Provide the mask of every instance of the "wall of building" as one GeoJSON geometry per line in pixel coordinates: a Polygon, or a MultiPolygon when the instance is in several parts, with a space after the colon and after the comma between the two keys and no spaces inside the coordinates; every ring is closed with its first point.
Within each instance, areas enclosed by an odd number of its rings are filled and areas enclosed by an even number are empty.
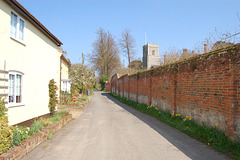
{"type": "Polygon", "coordinates": [[[62,74],[62,77],[60,78],[65,79],[69,79],[69,64],[63,60],[62,61],[62,72],[61,70],[62,74]]]}
{"type": "Polygon", "coordinates": [[[153,44],[149,43],[143,46],[143,66],[144,68],[149,69],[153,66],[157,66],[155,65],[159,66],[160,65],[159,52],[159,48],[158,44],[153,44]],[[154,50],[154,54],[153,56],[153,52],[154,50]]]}
{"type": "Polygon", "coordinates": [[[48,94],[48,84],[50,79],[54,79],[57,83],[58,86],[60,86],[60,57],[61,55],[58,51],[58,46],[54,43],[41,32],[27,20],[25,18],[25,41],[26,42],[22,43],[10,37],[11,19],[11,11],[21,16],[18,12],[14,11],[11,7],[2,0],[0,0],[0,15],[1,19],[0,32],[0,70],[4,70],[4,62],[6,62],[6,71],[17,71],[23,73],[23,104],[18,106],[13,106],[11,107],[7,105],[8,109],[9,123],[11,125],[16,124],[29,119],[49,113],[48,106],[49,97],[48,94]]]}
{"type": "Polygon", "coordinates": [[[120,79],[128,79],[124,85],[129,85],[129,94],[125,92],[127,98],[142,103],[151,104],[163,110],[181,114],[183,116],[191,116],[195,121],[201,125],[203,123],[212,126],[218,123],[218,128],[228,135],[232,138],[235,138],[240,135],[240,93],[239,95],[240,87],[240,43],[233,46],[194,57],[178,63],[163,66],[144,72],[133,75],[124,75],[119,79],[115,77],[112,79],[113,83],[119,83],[120,94],[122,90],[120,79]]]}

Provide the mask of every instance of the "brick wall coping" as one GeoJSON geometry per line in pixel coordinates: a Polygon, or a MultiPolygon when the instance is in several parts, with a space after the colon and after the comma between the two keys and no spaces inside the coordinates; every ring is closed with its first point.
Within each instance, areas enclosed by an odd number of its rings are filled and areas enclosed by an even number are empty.
{"type": "MultiPolygon", "coordinates": [[[[179,61],[172,63],[160,66],[152,69],[139,71],[137,73],[131,74],[126,74],[119,77],[129,76],[127,77],[136,76],[140,74],[144,74],[143,73],[155,70],[163,69],[167,67],[176,67],[176,65],[177,65],[190,62],[191,61],[193,61],[205,56],[208,56],[213,54],[217,54],[228,51],[229,50],[233,50],[231,51],[238,50],[240,49],[240,43],[237,43],[237,44],[223,48],[218,49],[213,51],[211,51],[207,53],[200,54],[193,57],[191,57],[187,59],[185,59],[181,61],[179,61]]],[[[113,78],[116,74],[111,77],[113,78]]]]}

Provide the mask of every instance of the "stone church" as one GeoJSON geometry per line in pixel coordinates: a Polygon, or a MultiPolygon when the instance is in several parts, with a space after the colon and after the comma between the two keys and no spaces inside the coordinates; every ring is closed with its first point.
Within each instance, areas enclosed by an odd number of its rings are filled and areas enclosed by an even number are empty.
{"type": "Polygon", "coordinates": [[[147,43],[147,44],[143,46],[143,68],[148,69],[152,68],[150,67],[155,67],[160,66],[159,52],[159,48],[158,44],[147,43]]]}

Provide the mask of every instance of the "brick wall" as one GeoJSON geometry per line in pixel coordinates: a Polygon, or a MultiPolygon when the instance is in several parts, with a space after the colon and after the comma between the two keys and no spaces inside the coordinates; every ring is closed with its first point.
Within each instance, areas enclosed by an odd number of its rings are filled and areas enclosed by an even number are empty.
{"type": "Polygon", "coordinates": [[[111,83],[107,81],[106,82],[106,92],[111,92],[111,83]]]}
{"type": "Polygon", "coordinates": [[[143,103],[147,103],[145,104],[151,105],[151,99],[150,101],[151,96],[150,93],[151,87],[150,83],[151,75],[151,71],[145,71],[147,72],[143,72],[139,74],[138,75],[138,84],[137,82],[138,86],[137,85],[138,89],[138,102],[143,103]]]}
{"type": "Polygon", "coordinates": [[[128,96],[129,92],[129,81],[128,83],[129,78],[128,75],[124,75],[126,76],[123,76],[123,84],[124,82],[123,87],[124,87],[123,90],[124,94],[122,95],[126,98],[128,98],[129,94],[128,96]]]}
{"type": "Polygon", "coordinates": [[[153,105],[163,110],[167,111],[171,111],[171,112],[175,110],[176,102],[176,94],[175,96],[176,88],[176,72],[175,65],[171,66],[170,65],[165,67],[157,69],[152,71],[152,105],[153,105]]]}
{"type": "Polygon", "coordinates": [[[137,89],[138,83],[137,85],[138,80],[137,82],[138,76],[136,75],[133,75],[129,76],[129,95],[128,99],[130,99],[136,102],[137,102],[137,89]]]}
{"type": "Polygon", "coordinates": [[[123,76],[119,78],[118,81],[119,87],[118,85],[119,89],[119,95],[123,97],[124,91],[124,85],[123,80],[123,76]]]}
{"type": "MultiPolygon", "coordinates": [[[[119,78],[116,74],[112,77],[111,84],[119,84],[120,95],[140,103],[145,103],[149,105],[153,105],[164,110],[172,112],[179,113],[183,116],[191,116],[194,120],[200,124],[204,123],[210,126],[214,126],[214,124],[218,124],[218,128],[233,139],[240,135],[240,97],[239,93],[240,89],[240,43],[233,46],[212,52],[211,52],[180,62],[163,66],[144,72],[128,76],[127,74],[119,78]]],[[[112,86],[112,92],[117,93],[112,86]]]]}

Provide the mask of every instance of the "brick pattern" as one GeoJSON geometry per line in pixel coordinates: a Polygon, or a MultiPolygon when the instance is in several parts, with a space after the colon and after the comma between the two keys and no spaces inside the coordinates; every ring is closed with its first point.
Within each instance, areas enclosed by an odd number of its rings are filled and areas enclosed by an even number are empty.
{"type": "Polygon", "coordinates": [[[128,99],[130,99],[136,102],[137,102],[137,86],[138,86],[137,82],[138,76],[136,75],[132,75],[130,76],[129,77],[129,82],[128,80],[129,84],[129,95],[128,99]]]}
{"type": "Polygon", "coordinates": [[[8,152],[4,153],[0,155],[0,160],[16,160],[20,159],[36,147],[41,143],[47,139],[49,133],[52,134],[58,131],[59,130],[72,120],[72,116],[73,115],[69,114],[65,116],[64,116],[61,120],[53,124],[46,127],[39,132],[33,135],[28,139],[22,141],[21,144],[23,145],[19,146],[16,146],[9,149],[8,152]]]}
{"type": "Polygon", "coordinates": [[[150,92],[151,88],[150,81],[151,75],[151,71],[146,71],[148,72],[143,72],[139,74],[138,75],[138,102],[143,103],[147,103],[145,104],[151,105],[151,101],[150,98],[151,100],[150,92]]]}
{"type": "Polygon", "coordinates": [[[111,92],[111,83],[107,81],[106,82],[106,92],[111,92]]]}
{"type": "Polygon", "coordinates": [[[163,68],[159,68],[158,70],[154,70],[152,74],[152,105],[153,105],[163,110],[173,112],[171,111],[175,111],[175,106],[176,106],[175,102],[176,96],[175,98],[176,82],[176,72],[174,68],[174,66],[170,66],[163,68]]]}
{"type": "MultiPolygon", "coordinates": [[[[184,61],[160,67],[130,76],[126,75],[119,78],[115,74],[111,80],[111,84],[118,84],[120,95],[128,98],[137,102],[144,103],[172,112],[179,113],[183,116],[191,116],[195,121],[201,125],[202,123],[212,126],[218,123],[218,128],[224,132],[228,136],[233,139],[236,139],[240,134],[240,55],[240,44],[233,45],[234,46],[207,53],[184,61]]],[[[113,94],[117,92],[112,89],[113,94]]]]}
{"type": "Polygon", "coordinates": [[[128,83],[129,79],[128,75],[124,75],[126,76],[123,76],[123,88],[124,86],[123,91],[123,95],[125,98],[129,98],[129,81],[128,83]]]}

